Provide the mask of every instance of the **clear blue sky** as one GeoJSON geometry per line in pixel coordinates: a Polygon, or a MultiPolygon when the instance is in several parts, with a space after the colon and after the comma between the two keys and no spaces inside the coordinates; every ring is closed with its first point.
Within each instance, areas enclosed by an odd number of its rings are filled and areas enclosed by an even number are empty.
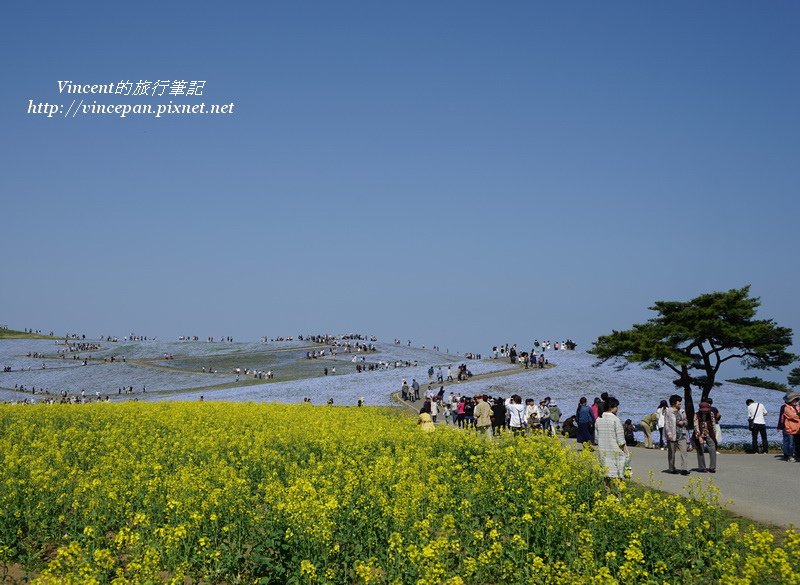
{"type": "MultiPolygon", "coordinates": [[[[573,337],[585,348],[597,336],[648,318],[647,307],[656,299],[688,299],[700,293],[750,284],[763,303],[762,314],[800,332],[797,244],[800,76],[800,5],[794,2],[506,2],[367,2],[159,3],[12,3],[2,7],[2,126],[0,192],[3,233],[0,320],[12,326],[123,335],[232,335],[239,339],[310,332],[360,331],[465,351],[484,351],[494,343],[573,337]],[[47,118],[27,113],[28,100],[69,104],[71,98],[58,94],[57,80],[105,84],[125,80],[206,80],[204,102],[236,104],[233,116],[47,118]]],[[[88,96],[102,103],[165,103],[161,100],[88,96]]]]}

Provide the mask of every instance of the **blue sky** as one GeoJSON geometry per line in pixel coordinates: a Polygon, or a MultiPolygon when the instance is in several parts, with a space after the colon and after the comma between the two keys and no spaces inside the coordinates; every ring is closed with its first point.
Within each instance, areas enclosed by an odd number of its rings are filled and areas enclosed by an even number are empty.
{"type": "MultiPolygon", "coordinates": [[[[240,339],[323,331],[362,331],[465,351],[484,351],[494,343],[573,337],[585,348],[599,335],[647,319],[650,303],[752,284],[752,292],[763,300],[762,315],[799,331],[797,250],[799,122],[800,6],[791,2],[633,2],[505,3],[449,2],[137,3],[133,5],[40,3],[2,7],[3,90],[0,192],[4,235],[0,322],[15,326],[101,334],[230,335],[240,339]],[[235,104],[233,116],[47,118],[27,113],[28,99],[61,103],[56,82],[107,83],[130,79],[206,79],[205,102],[235,104]]],[[[102,103],[137,103],[133,98],[88,96],[102,103]]]]}

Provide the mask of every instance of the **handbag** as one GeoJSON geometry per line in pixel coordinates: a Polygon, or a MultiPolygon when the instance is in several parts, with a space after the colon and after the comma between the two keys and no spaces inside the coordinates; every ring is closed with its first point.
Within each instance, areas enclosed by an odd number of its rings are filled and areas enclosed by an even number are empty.
{"type": "Polygon", "coordinates": [[[748,417],[748,429],[752,431],[753,429],[754,423],[754,419],[758,411],[758,408],[761,406],[759,402],[755,411],[753,417],[748,417]]]}

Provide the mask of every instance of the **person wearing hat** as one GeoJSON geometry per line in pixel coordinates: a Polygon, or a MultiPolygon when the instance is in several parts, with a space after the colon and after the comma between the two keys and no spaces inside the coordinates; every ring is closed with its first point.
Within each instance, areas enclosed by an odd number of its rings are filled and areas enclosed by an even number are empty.
{"type": "Polygon", "coordinates": [[[783,460],[793,462],[800,460],[800,406],[797,405],[800,400],[800,394],[794,393],[789,393],[784,398],[785,404],[781,406],[777,428],[782,431],[783,439],[783,460]]]}
{"type": "Polygon", "coordinates": [[[659,418],[659,414],[657,412],[653,412],[644,417],[638,425],[644,434],[644,447],[648,449],[654,448],[652,437],[652,433],[657,427],[659,418]]]}
{"type": "Polygon", "coordinates": [[[714,427],[715,423],[715,417],[708,402],[704,401],[700,403],[699,410],[696,414],[694,421],[694,435],[693,437],[697,453],[698,469],[701,473],[709,472],[716,473],[716,465],[717,451],[716,436],[714,427]],[[708,446],[710,464],[707,469],[705,462],[704,447],[708,446]]]}
{"type": "Polygon", "coordinates": [[[751,399],[746,400],[748,420],[752,436],[752,445],[754,453],[768,453],[768,448],[765,417],[768,413],[762,404],[751,399]],[[761,435],[761,450],[759,450],[758,443],[758,436],[761,435]]]}

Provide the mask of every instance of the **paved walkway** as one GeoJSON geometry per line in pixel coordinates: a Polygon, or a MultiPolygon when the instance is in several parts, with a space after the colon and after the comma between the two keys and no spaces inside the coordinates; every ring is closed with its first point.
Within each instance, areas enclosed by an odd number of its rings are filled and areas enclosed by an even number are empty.
{"type": "MultiPolygon", "coordinates": [[[[791,526],[800,529],[800,462],[786,462],[777,458],[777,453],[764,454],[722,453],[717,456],[717,472],[713,474],[698,472],[696,452],[688,452],[687,467],[691,474],[687,476],[667,474],[667,450],[630,447],[631,454],[632,479],[638,483],[658,490],[690,497],[688,487],[690,480],[694,483],[699,479],[702,486],[713,485],[719,489],[719,501],[727,509],[739,516],[746,517],[761,523],[787,528],[791,526]]],[[[578,448],[575,441],[571,439],[564,442],[574,448],[578,448]]]]}
{"type": "MultiPolygon", "coordinates": [[[[700,479],[703,485],[713,484],[720,490],[719,497],[721,503],[733,513],[763,523],[783,527],[793,526],[800,529],[800,461],[791,463],[777,459],[779,453],[774,452],[767,454],[723,453],[717,456],[717,470],[715,474],[697,472],[697,457],[694,451],[687,453],[687,469],[691,470],[689,476],[667,474],[667,450],[632,447],[631,452],[631,463],[634,481],[655,489],[688,496],[687,486],[690,480],[700,479]]],[[[513,368],[499,372],[493,372],[473,378],[494,377],[524,372],[524,369],[513,368]]],[[[398,392],[391,394],[396,402],[417,412],[422,402],[411,403],[401,400],[398,392]]],[[[469,380],[461,383],[463,393],[469,393],[469,380]]],[[[567,439],[566,443],[576,447],[576,441],[567,439]]],[[[423,393],[427,387],[427,383],[420,388],[423,393]]],[[[531,374],[538,370],[530,369],[531,374]]]]}
{"type": "Polygon", "coordinates": [[[688,453],[687,468],[691,472],[689,476],[667,474],[667,451],[635,447],[631,449],[631,465],[635,481],[667,492],[688,495],[686,487],[689,480],[700,478],[703,484],[713,483],[720,491],[720,500],[733,513],[764,523],[785,527],[794,526],[800,529],[800,463],[777,460],[777,453],[762,454],[724,453],[717,456],[717,470],[715,474],[697,472],[697,456],[695,451],[688,453]]]}

